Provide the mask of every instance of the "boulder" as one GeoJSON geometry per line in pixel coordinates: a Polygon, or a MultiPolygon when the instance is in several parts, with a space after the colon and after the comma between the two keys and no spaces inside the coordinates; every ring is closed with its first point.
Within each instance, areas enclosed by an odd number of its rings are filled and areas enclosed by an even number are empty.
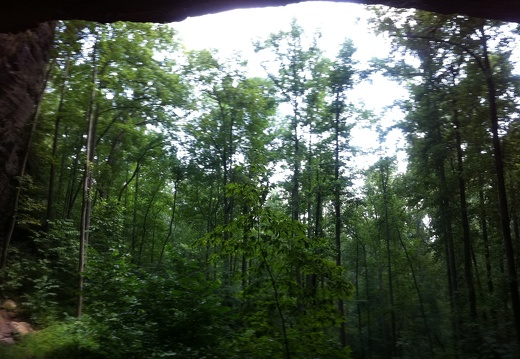
{"type": "Polygon", "coordinates": [[[13,311],[17,309],[17,307],[16,303],[12,300],[4,300],[0,306],[0,308],[10,311],[13,311]]]}
{"type": "Polygon", "coordinates": [[[14,335],[25,335],[33,331],[33,330],[30,324],[26,322],[11,322],[10,324],[12,329],[11,333],[14,335]]]}

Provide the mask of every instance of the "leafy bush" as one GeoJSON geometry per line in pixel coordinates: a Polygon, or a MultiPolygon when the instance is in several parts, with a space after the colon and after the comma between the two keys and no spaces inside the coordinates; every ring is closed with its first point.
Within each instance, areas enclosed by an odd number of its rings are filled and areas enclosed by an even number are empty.
{"type": "Polygon", "coordinates": [[[99,254],[93,257],[97,259],[91,262],[85,295],[86,305],[85,311],[96,321],[98,328],[98,340],[106,356],[112,359],[123,358],[161,358],[175,355],[184,358],[218,358],[216,352],[219,345],[219,340],[226,330],[224,323],[228,309],[221,305],[219,297],[215,294],[216,284],[205,280],[198,266],[183,259],[179,259],[178,268],[174,271],[151,273],[133,266],[128,257],[113,249],[101,259],[99,254]]]}
{"type": "Polygon", "coordinates": [[[50,228],[47,232],[41,231],[32,233],[31,249],[26,251],[32,255],[24,255],[21,249],[13,247],[9,262],[9,267],[0,274],[0,289],[5,297],[18,298],[23,307],[30,315],[32,322],[40,326],[45,326],[63,318],[62,313],[72,313],[74,308],[76,293],[77,266],[78,252],[78,232],[73,222],[68,220],[50,222],[50,228]]]}
{"type": "Polygon", "coordinates": [[[15,345],[0,346],[0,357],[12,359],[69,359],[73,358],[78,359],[102,359],[109,358],[100,353],[100,347],[96,340],[96,324],[87,317],[85,317],[80,320],[70,319],[62,323],[52,325],[42,330],[24,336],[20,342],[15,345]]]}

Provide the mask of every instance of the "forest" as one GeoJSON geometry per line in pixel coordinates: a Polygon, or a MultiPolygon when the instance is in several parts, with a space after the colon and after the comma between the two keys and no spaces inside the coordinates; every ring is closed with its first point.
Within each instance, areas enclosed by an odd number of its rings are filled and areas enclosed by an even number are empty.
{"type": "Polygon", "coordinates": [[[103,24],[79,21],[58,22],[40,105],[35,109],[22,174],[18,179],[15,216],[0,240],[0,300],[15,300],[36,331],[0,347],[0,358],[71,359],[225,358],[229,359],[516,358],[520,356],[520,299],[518,283],[520,252],[520,150],[520,76],[513,57],[520,35],[519,25],[456,15],[449,16],[420,11],[373,8],[371,31],[390,40],[393,52],[369,63],[356,62],[354,42],[346,38],[333,57],[324,56],[318,33],[308,33],[294,20],[288,28],[253,42],[256,55],[263,59],[264,77],[249,76],[246,60],[237,56],[224,62],[214,50],[185,50],[172,26],[142,23],[103,24]],[[356,165],[367,153],[351,144],[353,127],[364,125],[380,129],[374,136],[382,147],[388,131],[377,125],[383,118],[349,97],[356,85],[370,79],[380,73],[409,91],[407,98],[393,105],[406,115],[392,128],[402,132],[406,140],[406,170],[399,170],[398,158],[376,151],[379,160],[362,170],[356,165]]]}

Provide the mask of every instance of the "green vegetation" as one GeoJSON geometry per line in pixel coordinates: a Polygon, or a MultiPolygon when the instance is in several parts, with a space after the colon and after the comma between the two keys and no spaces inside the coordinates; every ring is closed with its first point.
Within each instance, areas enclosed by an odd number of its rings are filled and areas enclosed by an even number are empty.
{"type": "Polygon", "coordinates": [[[333,59],[325,56],[319,46],[319,34],[308,35],[297,23],[254,44],[257,55],[264,59],[265,78],[248,77],[245,59],[222,60],[214,50],[183,51],[173,29],[162,25],[118,23],[106,25],[78,22],[59,22],[43,100],[37,112],[25,175],[19,178],[20,191],[13,232],[2,234],[1,297],[16,300],[38,330],[9,345],[0,345],[1,358],[274,358],[517,358],[520,340],[520,301],[518,290],[520,224],[517,144],[520,84],[511,61],[511,43],[518,40],[515,30],[504,24],[459,16],[443,16],[410,10],[380,13],[373,21],[374,30],[391,38],[394,52],[388,58],[361,65],[354,60],[355,48],[347,38],[333,59]],[[378,122],[381,118],[348,99],[351,89],[378,71],[407,87],[410,97],[397,105],[407,116],[396,126],[407,138],[408,169],[399,173],[395,159],[378,150],[379,161],[360,171],[355,164],[360,152],[349,143],[353,126],[378,122]]]}

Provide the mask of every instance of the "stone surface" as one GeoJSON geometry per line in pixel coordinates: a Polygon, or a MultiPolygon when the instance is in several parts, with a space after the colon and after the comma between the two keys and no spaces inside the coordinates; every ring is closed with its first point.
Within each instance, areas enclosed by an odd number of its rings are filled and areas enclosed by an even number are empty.
{"type": "Polygon", "coordinates": [[[13,335],[25,335],[33,331],[33,330],[30,324],[26,322],[20,322],[14,321],[10,323],[12,330],[13,331],[11,331],[13,335]]]}
{"type": "Polygon", "coordinates": [[[17,309],[17,306],[15,302],[11,300],[4,300],[1,305],[0,308],[2,308],[9,311],[13,311],[17,309]]]}
{"type": "Polygon", "coordinates": [[[32,327],[29,323],[22,320],[19,313],[16,309],[8,311],[4,309],[0,309],[0,344],[12,344],[19,340],[21,336],[26,335],[34,331],[32,327]]]}
{"type": "MultiPolygon", "coordinates": [[[[0,13],[0,32],[18,31],[34,27],[40,22],[61,19],[75,19],[92,20],[102,22],[111,22],[121,20],[147,22],[163,22],[180,21],[189,16],[195,16],[238,8],[244,8],[274,6],[281,6],[291,3],[302,2],[295,0],[148,0],[89,0],[81,1],[59,0],[20,0],[3,4],[0,13]]],[[[397,7],[416,8],[443,13],[461,13],[473,16],[509,21],[520,22],[520,1],[516,0],[341,0],[347,2],[370,4],[381,4],[397,7]]]]}
{"type": "Polygon", "coordinates": [[[52,42],[54,27],[54,23],[42,23],[37,28],[14,34],[0,34],[0,243],[2,243],[6,232],[6,227],[13,213],[13,198],[15,189],[17,185],[16,177],[20,174],[21,166],[27,143],[31,119],[41,94],[43,82],[47,66],[48,56],[52,42]]]}

